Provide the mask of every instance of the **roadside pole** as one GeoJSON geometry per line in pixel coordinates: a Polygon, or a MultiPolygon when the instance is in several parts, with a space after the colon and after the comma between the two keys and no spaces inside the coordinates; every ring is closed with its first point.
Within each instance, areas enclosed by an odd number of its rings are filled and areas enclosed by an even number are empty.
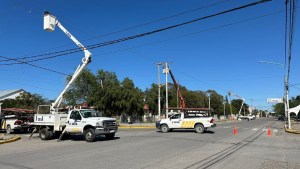
{"type": "Polygon", "coordinates": [[[162,119],[161,118],[161,103],[160,88],[161,88],[160,81],[160,65],[163,63],[160,62],[158,63],[156,63],[158,67],[158,120],[162,119]]]}
{"type": "Polygon", "coordinates": [[[224,120],[226,120],[225,110],[226,108],[225,103],[226,105],[226,101],[225,100],[223,101],[224,107],[224,120]]]}
{"type": "Polygon", "coordinates": [[[169,71],[168,64],[169,63],[165,62],[165,66],[163,72],[164,73],[166,74],[166,118],[168,118],[168,75],[169,71]]]}

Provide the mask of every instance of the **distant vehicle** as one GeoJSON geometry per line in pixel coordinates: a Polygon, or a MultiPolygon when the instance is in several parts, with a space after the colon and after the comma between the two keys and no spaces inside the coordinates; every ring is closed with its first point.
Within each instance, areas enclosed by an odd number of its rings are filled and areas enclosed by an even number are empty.
{"type": "MultiPolygon", "coordinates": [[[[202,133],[208,129],[209,128],[214,127],[216,126],[214,118],[210,116],[207,112],[202,111],[195,111],[191,112],[185,111],[186,112],[175,113],[168,118],[156,122],[156,128],[162,132],[162,133],[166,133],[173,130],[174,129],[193,129],[198,133],[202,133]]],[[[189,108],[177,108],[182,110],[186,110],[189,108]]],[[[206,111],[209,111],[209,109],[206,109],[206,111]]],[[[196,109],[198,108],[194,108],[194,110],[196,109]]],[[[204,107],[203,110],[205,109],[204,107]]]]}
{"type": "Polygon", "coordinates": [[[2,109],[2,113],[0,119],[0,124],[1,122],[0,129],[6,131],[7,134],[11,134],[13,132],[28,131],[32,128],[31,127],[29,123],[33,121],[33,110],[26,109],[12,108],[5,108],[7,109],[2,109]]]}
{"type": "Polygon", "coordinates": [[[238,120],[246,120],[251,121],[249,120],[254,120],[257,118],[255,116],[251,115],[244,116],[240,115],[238,116],[238,120]]]}
{"type": "Polygon", "coordinates": [[[283,121],[285,120],[285,117],[283,115],[279,115],[278,118],[278,120],[283,121]]]}

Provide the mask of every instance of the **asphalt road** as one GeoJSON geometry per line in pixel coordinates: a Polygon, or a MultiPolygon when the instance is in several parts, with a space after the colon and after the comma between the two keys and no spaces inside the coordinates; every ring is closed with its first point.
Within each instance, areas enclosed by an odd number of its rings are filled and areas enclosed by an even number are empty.
{"type": "Polygon", "coordinates": [[[198,134],[191,130],[183,130],[166,133],[157,132],[155,129],[120,129],[117,134],[115,140],[107,140],[101,137],[97,142],[91,143],[86,143],[82,137],[73,137],[73,139],[57,142],[57,140],[41,141],[35,134],[32,139],[28,140],[29,135],[22,135],[22,139],[16,142],[2,145],[0,145],[0,169],[29,169],[33,168],[38,169],[73,169],[80,168],[84,169],[95,168],[103,168],[120,169],[118,168],[139,169],[163,168],[170,169],[217,168],[233,169],[237,168],[250,169],[262,169],[291,168],[296,169],[300,168],[300,135],[289,134],[284,132],[283,123],[270,118],[263,118],[251,121],[230,122],[218,123],[216,127],[203,134],[198,134]],[[234,124],[237,128],[238,134],[233,136],[233,130],[234,124]],[[272,131],[272,136],[267,135],[268,126],[270,126],[272,131]]]}

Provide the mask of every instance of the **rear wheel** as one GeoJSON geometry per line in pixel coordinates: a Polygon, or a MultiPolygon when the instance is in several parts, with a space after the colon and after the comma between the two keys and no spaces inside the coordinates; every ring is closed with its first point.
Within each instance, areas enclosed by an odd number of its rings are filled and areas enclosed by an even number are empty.
{"type": "Polygon", "coordinates": [[[115,133],[111,133],[113,134],[106,134],[105,137],[110,140],[114,139],[115,133]]]}
{"type": "Polygon", "coordinates": [[[161,126],[161,131],[162,133],[166,133],[170,130],[169,129],[168,125],[164,124],[162,125],[161,126]]]}
{"type": "Polygon", "coordinates": [[[198,133],[203,133],[205,129],[203,125],[201,124],[197,124],[195,127],[195,131],[198,133]]]}
{"type": "Polygon", "coordinates": [[[41,139],[42,140],[48,140],[50,135],[50,131],[46,128],[42,128],[39,132],[39,136],[41,139]]]}
{"type": "Polygon", "coordinates": [[[86,142],[94,142],[96,137],[95,130],[91,128],[87,129],[84,133],[84,137],[86,142]]]}

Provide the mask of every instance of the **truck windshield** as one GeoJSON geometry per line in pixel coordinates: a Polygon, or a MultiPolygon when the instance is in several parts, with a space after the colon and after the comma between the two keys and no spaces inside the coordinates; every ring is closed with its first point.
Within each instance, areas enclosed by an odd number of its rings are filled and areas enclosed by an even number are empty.
{"type": "Polygon", "coordinates": [[[85,118],[94,117],[101,117],[101,113],[97,111],[93,110],[82,110],[80,111],[81,115],[85,118]]]}

